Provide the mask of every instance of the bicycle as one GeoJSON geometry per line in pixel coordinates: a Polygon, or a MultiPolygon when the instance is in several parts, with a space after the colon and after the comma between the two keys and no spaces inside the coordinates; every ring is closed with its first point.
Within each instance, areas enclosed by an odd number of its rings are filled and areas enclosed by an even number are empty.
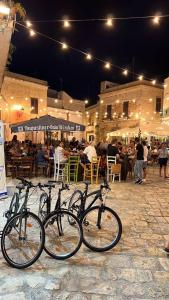
{"type": "Polygon", "coordinates": [[[7,218],[7,222],[2,232],[1,239],[1,245],[2,253],[5,259],[10,266],[20,269],[26,268],[32,265],[40,256],[43,250],[45,242],[45,233],[43,225],[41,221],[38,216],[28,210],[27,205],[30,189],[36,187],[30,182],[22,178],[16,178],[23,182],[17,185],[19,192],[14,194],[8,212],[5,214],[7,218]],[[24,194],[22,196],[22,191],[26,189],[24,194]],[[24,200],[21,205],[20,200],[24,200]]]}
{"type": "MultiPolygon", "coordinates": [[[[107,195],[107,192],[111,190],[107,183],[101,185],[99,190],[88,193],[89,182],[84,182],[85,186],[84,192],[77,190],[73,193],[69,203],[68,210],[78,217],[81,222],[83,230],[83,243],[90,249],[94,251],[99,252],[107,251],[115,247],[119,241],[121,237],[122,233],[122,224],[120,219],[117,213],[109,207],[105,206],[106,198],[104,200],[103,197],[107,195]],[[86,206],[86,201],[92,196],[95,198],[86,206]],[[99,205],[93,205],[97,200],[101,201],[99,205]]],[[[73,224],[73,220],[69,219],[70,224],[73,224]]]]}
{"type": "Polygon", "coordinates": [[[45,233],[46,240],[44,249],[48,255],[54,258],[59,260],[63,260],[72,257],[80,248],[82,243],[83,235],[82,227],[80,222],[76,216],[75,216],[65,208],[62,208],[61,201],[61,195],[64,190],[69,190],[69,186],[60,181],[61,187],[59,188],[58,195],[55,206],[54,211],[51,212],[51,204],[52,198],[51,194],[54,187],[56,187],[52,185],[58,182],[52,181],[47,184],[38,186],[43,192],[40,198],[39,211],[39,216],[43,222],[45,233]],[[73,219],[73,225],[68,222],[69,218],[73,219]],[[45,187],[48,188],[48,194],[43,190],[45,187]]]}

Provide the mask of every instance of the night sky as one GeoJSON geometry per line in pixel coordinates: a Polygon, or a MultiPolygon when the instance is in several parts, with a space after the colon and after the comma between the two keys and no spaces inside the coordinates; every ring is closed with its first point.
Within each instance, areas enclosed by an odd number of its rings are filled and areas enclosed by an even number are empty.
{"type": "MultiPolygon", "coordinates": [[[[107,60],[122,67],[132,69],[132,61],[135,60],[134,69],[136,73],[142,73],[147,77],[162,80],[169,75],[169,18],[160,21],[160,26],[154,26],[150,20],[124,21],[115,21],[114,28],[107,28],[103,22],[73,23],[70,29],[64,29],[61,23],[34,23],[35,20],[61,19],[65,17],[72,19],[101,18],[107,18],[110,14],[117,17],[155,15],[156,13],[169,14],[169,0],[108,0],[89,0],[66,0],[24,0],[20,1],[24,6],[27,13],[27,17],[33,24],[34,29],[68,44],[74,47],[91,53],[95,56],[107,61],[107,60]]],[[[102,64],[96,61],[86,62],[83,56],[70,50],[64,52],[59,45],[38,36],[31,38],[28,32],[18,27],[19,31],[14,34],[12,41],[17,48],[14,54],[10,70],[14,72],[48,81],[50,87],[58,90],[63,89],[75,98],[81,99],[90,98],[90,104],[95,103],[99,92],[100,82],[104,80],[108,80],[118,83],[122,83],[130,81],[134,79],[132,75],[124,78],[119,70],[113,68],[109,71],[104,69],[102,64]]]]}

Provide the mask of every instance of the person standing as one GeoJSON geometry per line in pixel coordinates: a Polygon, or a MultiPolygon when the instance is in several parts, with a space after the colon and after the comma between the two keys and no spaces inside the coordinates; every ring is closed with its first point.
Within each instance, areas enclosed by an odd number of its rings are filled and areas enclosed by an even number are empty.
{"type": "Polygon", "coordinates": [[[135,139],[136,147],[136,159],[134,167],[135,181],[136,184],[142,184],[143,182],[143,169],[144,155],[144,151],[143,146],[140,142],[139,138],[137,138],[135,139]]]}
{"type": "Polygon", "coordinates": [[[145,183],[147,174],[147,169],[148,155],[148,149],[146,143],[146,141],[142,141],[143,148],[144,152],[144,156],[143,169],[143,180],[145,183]]]}
{"type": "Polygon", "coordinates": [[[167,168],[168,156],[168,152],[166,143],[162,143],[161,146],[161,147],[158,152],[159,156],[159,163],[160,167],[159,174],[161,178],[162,176],[162,169],[164,166],[164,178],[168,178],[167,173],[167,168]]]}

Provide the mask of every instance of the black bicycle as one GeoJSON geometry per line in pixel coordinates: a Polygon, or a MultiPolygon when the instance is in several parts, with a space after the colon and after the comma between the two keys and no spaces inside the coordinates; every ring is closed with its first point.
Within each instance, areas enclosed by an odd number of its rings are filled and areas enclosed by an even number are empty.
{"type": "Polygon", "coordinates": [[[9,210],[6,214],[7,222],[2,232],[1,239],[1,245],[2,253],[4,257],[8,264],[15,268],[22,269],[31,266],[40,256],[43,250],[45,242],[45,233],[43,225],[40,219],[34,213],[30,212],[27,206],[29,195],[30,189],[35,187],[32,183],[22,178],[18,178],[21,182],[18,186],[17,184],[18,193],[15,193],[12,199],[9,210]]]}
{"type": "MultiPolygon", "coordinates": [[[[122,234],[122,224],[120,219],[117,213],[109,207],[105,206],[106,198],[107,194],[110,189],[107,183],[100,186],[101,189],[88,193],[89,182],[84,182],[85,186],[84,192],[77,190],[74,192],[70,200],[68,210],[78,217],[81,222],[83,230],[83,241],[86,246],[90,249],[94,251],[101,252],[109,250],[116,246],[120,239],[122,234]],[[94,199],[87,204],[87,200],[89,199],[94,196],[94,199]],[[99,201],[98,205],[94,205],[98,199],[99,201]]],[[[73,224],[73,220],[70,218],[69,220],[70,224],[73,224]]]]}
{"type": "Polygon", "coordinates": [[[55,204],[54,211],[51,212],[52,191],[57,183],[58,182],[52,181],[47,184],[43,185],[38,185],[43,192],[40,197],[39,212],[39,218],[43,221],[45,232],[45,237],[46,237],[44,250],[45,250],[47,254],[56,259],[63,260],[72,257],[80,248],[82,243],[83,237],[82,225],[81,224],[77,217],[70,212],[66,209],[62,208],[61,199],[61,195],[64,190],[69,190],[69,186],[61,182],[58,183],[62,185],[59,187],[57,199],[55,204]],[[44,188],[48,188],[48,192],[44,192],[44,188]],[[69,221],[70,217],[73,222],[71,225],[69,221]]]}

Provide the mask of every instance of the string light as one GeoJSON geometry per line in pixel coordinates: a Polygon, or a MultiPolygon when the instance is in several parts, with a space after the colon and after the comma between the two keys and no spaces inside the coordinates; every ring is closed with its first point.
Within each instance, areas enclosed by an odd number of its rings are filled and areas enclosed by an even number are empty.
{"type": "Polygon", "coordinates": [[[156,84],[156,80],[152,80],[152,84],[155,85],[156,84]]]}
{"type": "Polygon", "coordinates": [[[126,68],[123,72],[123,75],[127,76],[128,74],[128,70],[126,68]]]}
{"type": "Polygon", "coordinates": [[[102,104],[105,102],[102,100],[99,102],[102,104]]]}
{"type": "Polygon", "coordinates": [[[62,43],[62,49],[65,49],[63,50],[68,49],[68,45],[66,43],[62,43]]]}
{"type": "Polygon", "coordinates": [[[87,61],[88,60],[91,60],[92,59],[92,55],[88,53],[86,56],[87,61]]]}
{"type": "Polygon", "coordinates": [[[150,97],[149,102],[152,102],[152,98],[151,99],[150,97]]]}
{"type": "Polygon", "coordinates": [[[110,69],[111,67],[110,63],[108,61],[105,65],[106,70],[107,69],[110,69]]]}
{"type": "Polygon", "coordinates": [[[58,103],[58,99],[55,99],[54,102],[57,103],[58,103]]]}
{"type": "Polygon", "coordinates": [[[35,31],[31,29],[30,32],[30,36],[32,37],[36,35],[35,31]]]}
{"type": "Polygon", "coordinates": [[[66,28],[69,28],[70,26],[70,22],[68,20],[64,20],[64,24],[62,25],[66,28]]]}
{"type": "Polygon", "coordinates": [[[112,18],[108,18],[106,22],[106,24],[108,27],[112,27],[113,25],[113,19],[112,18]]]}
{"type": "Polygon", "coordinates": [[[71,103],[73,103],[73,100],[71,99],[68,101],[71,103]]]}
{"type": "Polygon", "coordinates": [[[156,25],[159,25],[160,21],[160,17],[159,16],[155,16],[153,19],[153,23],[156,25]]]}
{"type": "Polygon", "coordinates": [[[29,28],[32,27],[32,23],[31,22],[27,20],[26,22],[26,26],[29,28]]]}
{"type": "MultiPolygon", "coordinates": [[[[49,36],[39,32],[35,31],[34,32],[31,28],[30,33],[32,36],[36,34],[37,34],[50,40],[58,44],[62,45],[62,49],[66,50],[68,47],[73,50],[82,54],[86,56],[86,59],[90,59],[92,58],[91,54],[85,52],[76,48],[69,46],[65,43],[63,43],[49,36]]],[[[111,68],[111,64],[109,62],[105,62],[105,61],[99,58],[95,57],[94,58],[94,59],[100,62],[104,63],[104,66],[106,69],[110,69],[111,68]]],[[[130,72],[126,69],[124,69],[117,65],[112,64],[114,65],[112,66],[118,69],[122,70],[124,75],[127,76],[127,74],[130,72]]],[[[133,72],[136,76],[138,76],[138,80],[143,80],[143,75],[139,75],[139,77],[138,74],[133,72]]],[[[22,27],[27,29],[27,27],[22,24],[18,22],[16,22],[16,24],[22,27]]],[[[169,17],[169,15],[164,15],[166,16],[160,16],[160,18],[163,17],[169,17]]],[[[144,79],[148,80],[152,82],[153,81],[149,78],[146,78],[144,79]]],[[[150,16],[148,18],[152,18],[155,16],[150,16]]],[[[103,20],[109,20],[107,19],[100,19],[103,20]]],[[[68,20],[72,22],[74,20],[68,20]]],[[[77,19],[76,21],[78,21],[77,19]]],[[[62,21],[63,23],[63,20],[62,21]]]]}
{"type": "Polygon", "coordinates": [[[137,78],[141,81],[142,81],[144,77],[142,76],[144,75],[141,75],[137,78]]]}
{"type": "Polygon", "coordinates": [[[89,102],[86,98],[85,103],[86,104],[90,103],[89,102]]]}

